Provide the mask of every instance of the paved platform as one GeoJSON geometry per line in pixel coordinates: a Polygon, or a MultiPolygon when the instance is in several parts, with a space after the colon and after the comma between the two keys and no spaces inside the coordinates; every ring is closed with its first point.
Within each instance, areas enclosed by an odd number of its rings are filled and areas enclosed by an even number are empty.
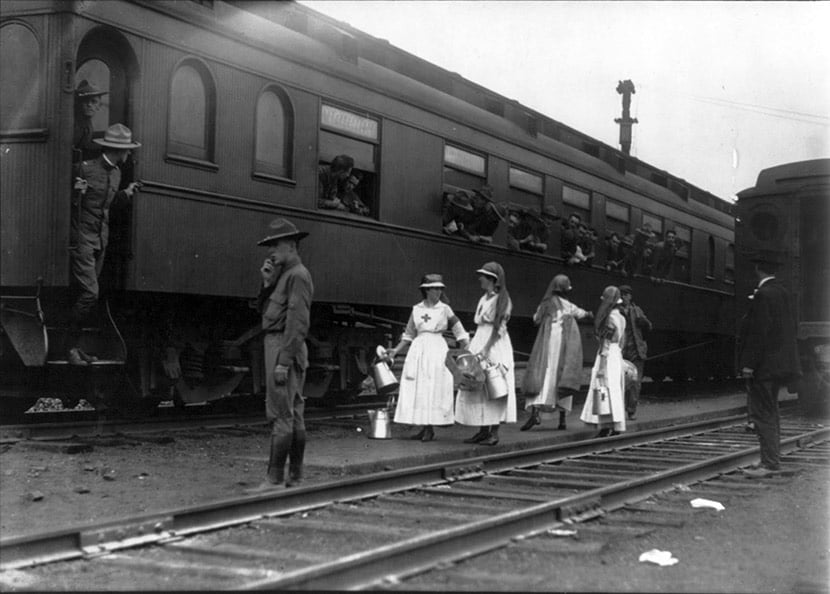
{"type": "MultiPolygon", "coordinates": [[[[541,424],[526,432],[520,431],[520,427],[528,417],[528,413],[520,409],[518,423],[501,425],[499,443],[494,446],[482,446],[462,443],[476,432],[478,428],[458,425],[435,428],[436,440],[424,443],[407,439],[416,431],[411,426],[392,423],[392,439],[368,439],[369,417],[360,429],[343,428],[337,437],[320,437],[317,431],[310,432],[305,458],[308,468],[324,468],[330,471],[340,469],[344,475],[369,473],[440,462],[465,456],[474,457],[500,451],[507,451],[593,438],[597,429],[578,420],[585,396],[575,398],[574,408],[568,417],[566,430],[557,430],[558,413],[543,414],[541,424]]],[[[745,413],[746,397],[744,393],[733,393],[720,396],[664,401],[653,399],[641,401],[634,421],[627,421],[627,431],[641,431],[671,424],[680,424],[704,420],[726,414],[740,415],[745,413]]],[[[782,390],[780,402],[795,401],[796,396],[782,390]]],[[[267,458],[255,458],[267,464],[267,458]]]]}

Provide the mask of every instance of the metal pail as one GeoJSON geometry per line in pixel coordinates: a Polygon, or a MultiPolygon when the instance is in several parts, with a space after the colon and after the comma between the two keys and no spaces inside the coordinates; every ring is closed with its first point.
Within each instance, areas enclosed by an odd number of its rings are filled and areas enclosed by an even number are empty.
{"type": "Polygon", "coordinates": [[[502,398],[508,395],[508,384],[504,374],[503,374],[499,365],[493,365],[485,370],[486,378],[486,387],[489,398],[494,399],[502,398]]]}
{"type": "Polygon", "coordinates": [[[395,391],[398,387],[398,382],[388,365],[385,361],[378,361],[372,365],[373,378],[375,383],[377,393],[380,395],[385,395],[395,391]]]}
{"type": "Polygon", "coordinates": [[[370,421],[370,429],[368,435],[370,439],[392,439],[389,413],[387,409],[367,410],[370,421]]]}

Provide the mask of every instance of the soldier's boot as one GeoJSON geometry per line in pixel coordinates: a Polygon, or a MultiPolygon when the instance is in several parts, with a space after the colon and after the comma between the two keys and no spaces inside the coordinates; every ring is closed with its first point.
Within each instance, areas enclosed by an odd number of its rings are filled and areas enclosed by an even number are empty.
{"type": "Polygon", "coordinates": [[[306,435],[305,431],[295,431],[291,444],[288,457],[289,465],[289,475],[286,484],[287,488],[298,484],[303,480],[302,472],[305,446],[306,444],[306,435]]]}

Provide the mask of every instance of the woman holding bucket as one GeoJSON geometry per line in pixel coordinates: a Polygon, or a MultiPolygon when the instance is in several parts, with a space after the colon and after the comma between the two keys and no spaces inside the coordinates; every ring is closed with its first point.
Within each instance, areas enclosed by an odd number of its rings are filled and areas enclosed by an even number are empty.
{"type": "Polygon", "coordinates": [[[522,390],[526,397],[525,406],[532,413],[520,430],[526,431],[541,423],[540,410],[559,410],[559,430],[566,430],[566,416],[572,409],[573,394],[579,390],[582,377],[583,354],[581,337],[576,320],[593,317],[591,313],[578,307],[566,298],[573,288],[567,275],[558,274],[551,281],[533,317],[534,321],[539,327],[522,383],[522,390]]]}
{"type": "Polygon", "coordinates": [[[516,422],[516,403],[513,349],[506,327],[513,307],[506,285],[505,273],[501,265],[495,262],[488,262],[476,271],[484,293],[479,301],[474,318],[477,328],[469,347],[470,352],[480,357],[486,374],[493,373],[498,375],[496,383],[488,381],[478,390],[459,389],[455,410],[456,422],[479,427],[479,431],[465,442],[493,446],[499,442],[499,422],[516,422]]]}
{"type": "Polygon", "coordinates": [[[620,310],[622,301],[619,289],[614,286],[609,286],[603,291],[601,303],[594,322],[595,332],[600,344],[592,371],[588,395],[580,419],[586,423],[596,425],[600,430],[596,437],[603,437],[625,431],[624,368],[622,353],[622,344],[624,340],[626,321],[620,310]]]}
{"type": "Polygon", "coordinates": [[[469,345],[469,336],[447,302],[443,291],[445,287],[441,274],[426,274],[419,286],[424,299],[413,307],[405,330],[398,345],[385,353],[392,360],[406,344],[410,344],[403,368],[394,420],[398,423],[423,426],[422,430],[410,438],[426,442],[434,439],[434,425],[453,425],[453,378],[445,363],[448,347],[442,333],[449,328],[464,349],[469,345]]]}

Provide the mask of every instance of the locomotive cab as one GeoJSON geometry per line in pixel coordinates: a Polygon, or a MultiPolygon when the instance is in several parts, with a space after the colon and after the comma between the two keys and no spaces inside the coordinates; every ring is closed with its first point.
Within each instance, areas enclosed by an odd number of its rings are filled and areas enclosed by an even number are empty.
{"type": "Polygon", "coordinates": [[[803,377],[797,386],[790,387],[797,389],[802,407],[810,413],[826,414],[830,403],[830,234],[830,158],[782,165],[764,170],[759,175],[755,187],[739,192],[736,224],[737,320],[746,313],[749,295],[758,284],[750,258],[759,251],[779,254],[782,264],[776,277],[785,284],[793,299],[803,377]]]}

